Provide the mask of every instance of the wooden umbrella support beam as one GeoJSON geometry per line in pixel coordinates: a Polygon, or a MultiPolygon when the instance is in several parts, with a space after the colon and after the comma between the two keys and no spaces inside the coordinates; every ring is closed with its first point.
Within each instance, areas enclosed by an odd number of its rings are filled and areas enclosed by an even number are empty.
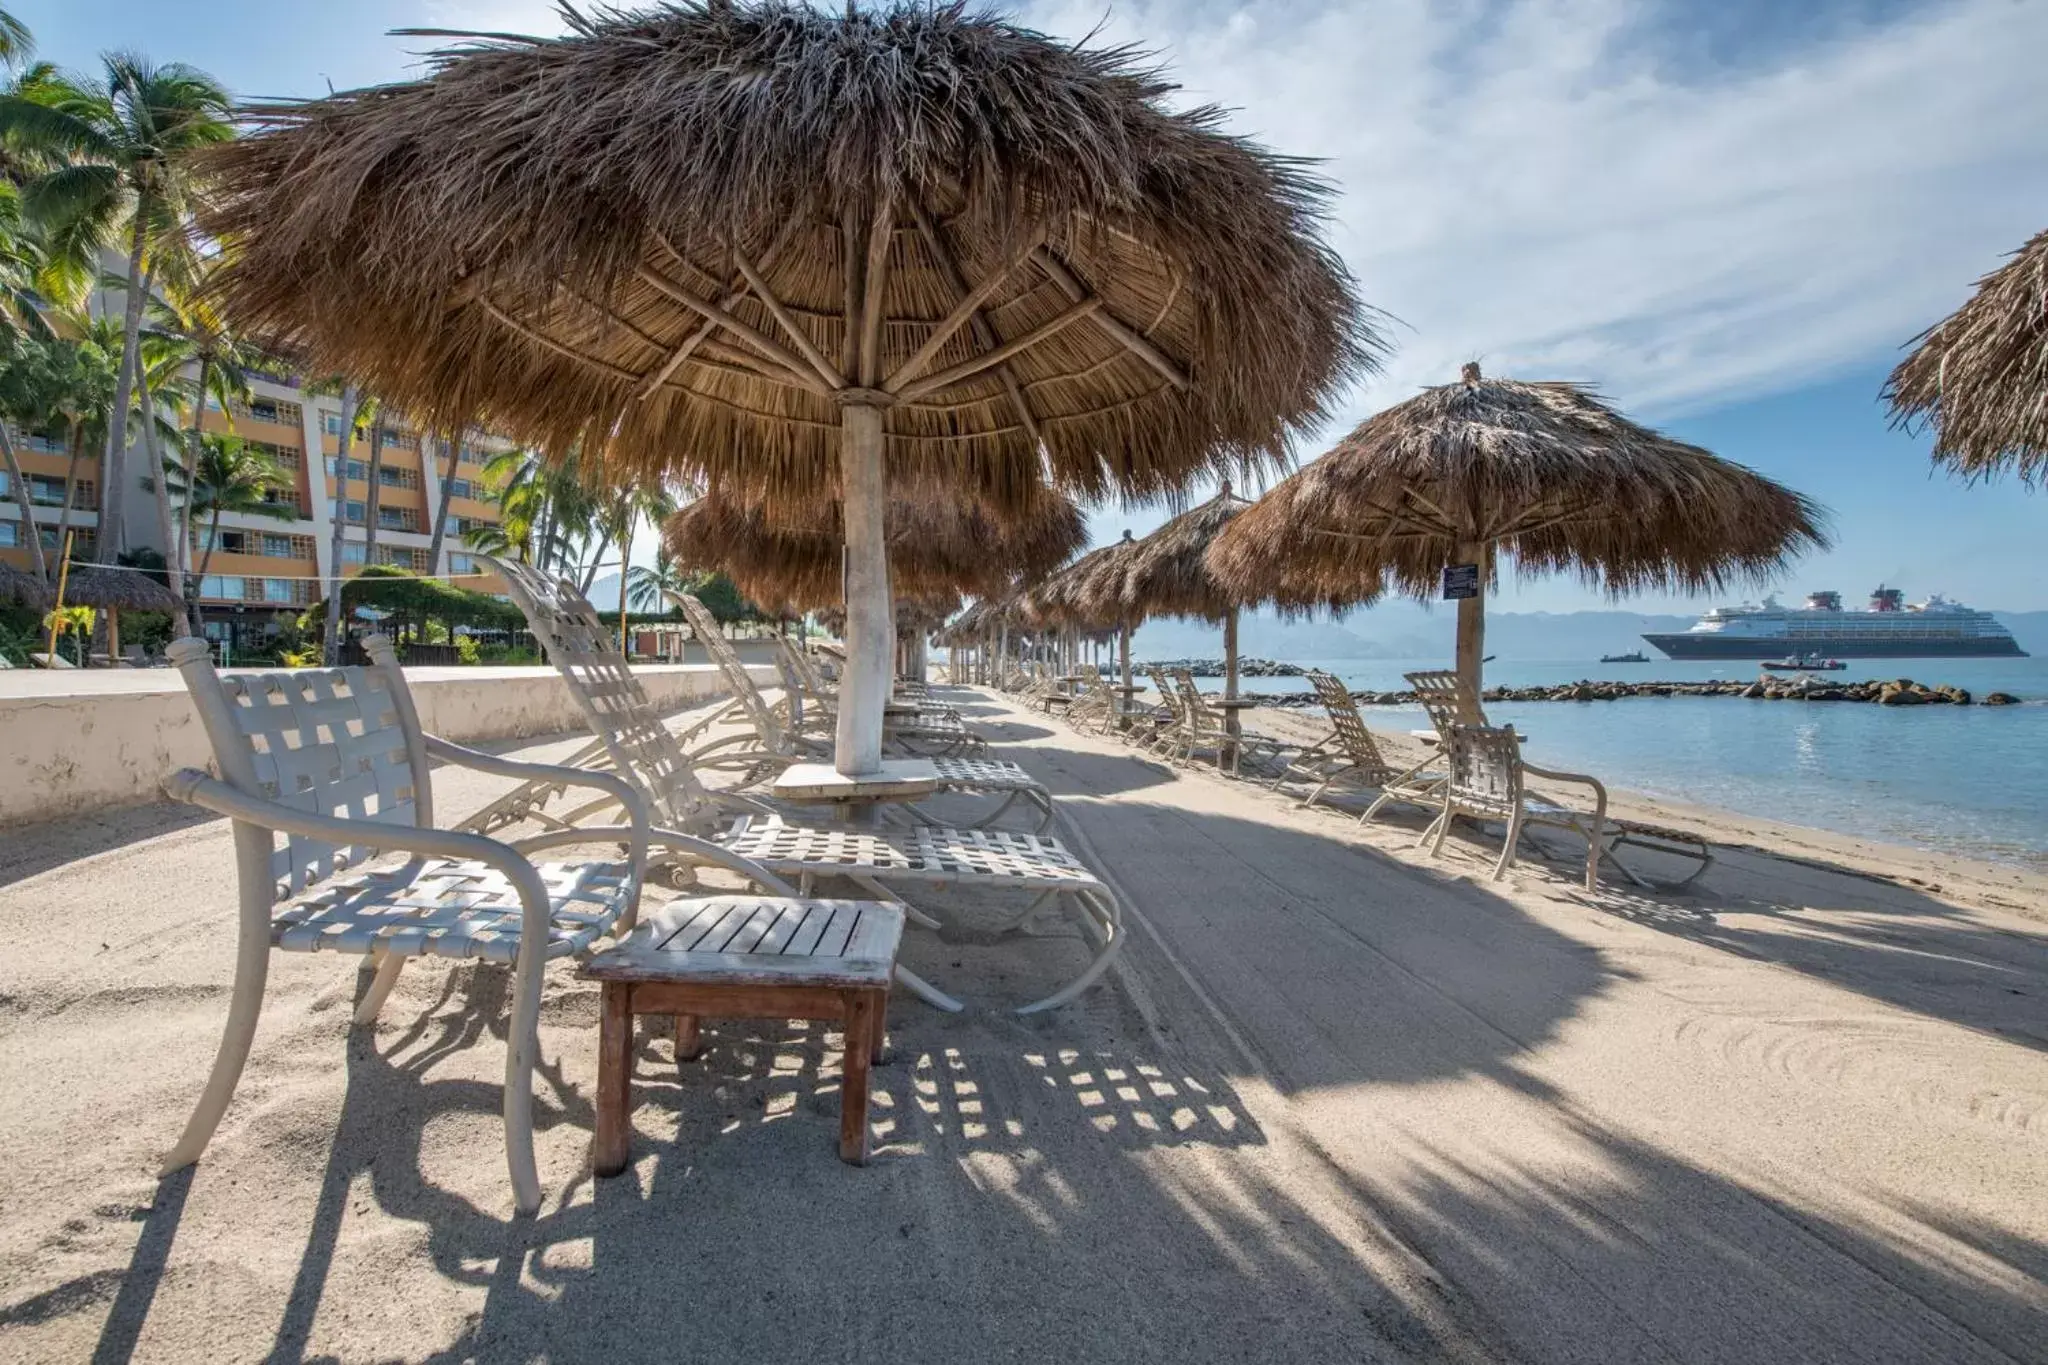
{"type": "Polygon", "coordinates": [[[1484,625],[1484,604],[1491,570],[1492,546],[1483,542],[1462,542],[1457,546],[1455,563],[1479,565],[1478,590],[1475,596],[1458,600],[1457,608],[1456,641],[1456,669],[1471,698],[1476,699],[1480,696],[1483,683],[1484,625]]]}
{"type": "Polygon", "coordinates": [[[892,644],[884,523],[886,500],[884,408],[870,403],[848,403],[841,408],[841,466],[844,528],[847,551],[846,626],[848,653],[840,685],[834,765],[839,774],[851,777],[880,772],[883,710],[889,691],[892,644]]]}

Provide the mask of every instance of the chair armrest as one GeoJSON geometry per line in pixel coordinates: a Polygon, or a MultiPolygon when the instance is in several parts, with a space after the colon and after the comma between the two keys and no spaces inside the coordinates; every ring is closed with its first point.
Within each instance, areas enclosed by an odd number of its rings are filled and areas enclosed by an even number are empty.
{"type": "Polygon", "coordinates": [[[644,845],[651,822],[645,797],[615,773],[513,760],[471,749],[430,734],[423,736],[429,756],[479,771],[501,776],[529,780],[542,779],[600,790],[617,799],[626,812],[633,828],[641,831],[638,841],[644,845]]]}
{"type": "Polygon", "coordinates": [[[179,769],[163,781],[167,796],[249,824],[333,843],[480,862],[497,869],[511,879],[531,913],[530,891],[545,918],[549,903],[546,891],[529,861],[512,845],[477,834],[305,812],[266,798],[254,796],[196,769],[179,769]]]}
{"type": "Polygon", "coordinates": [[[1604,823],[1608,799],[1607,790],[1601,781],[1590,775],[1546,769],[1523,762],[1521,766],[1525,774],[1535,776],[1546,780],[1583,785],[1592,789],[1596,805],[1595,818],[1604,823]]]}
{"type": "MultiPolygon", "coordinates": [[[[653,845],[685,852],[695,859],[722,867],[750,879],[768,894],[793,897],[798,894],[795,888],[766,868],[713,842],[681,831],[657,827],[648,834],[653,845]]],[[[631,828],[625,826],[603,827],[584,826],[571,829],[552,831],[519,841],[515,846],[522,854],[541,851],[547,848],[604,842],[611,837],[623,838],[631,835],[631,828]]]]}

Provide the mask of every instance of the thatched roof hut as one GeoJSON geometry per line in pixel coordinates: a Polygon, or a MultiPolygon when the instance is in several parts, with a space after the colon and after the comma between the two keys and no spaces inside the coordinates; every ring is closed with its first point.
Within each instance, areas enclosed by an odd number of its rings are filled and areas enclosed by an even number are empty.
{"type": "Polygon", "coordinates": [[[1120,561],[1121,574],[1096,574],[1083,589],[1090,611],[1112,613],[1122,624],[1127,676],[1129,631],[1134,624],[1154,615],[1192,617],[1224,626],[1225,696],[1238,695],[1238,616],[1246,600],[1222,585],[1207,565],[1207,551],[1224,529],[1251,504],[1235,494],[1227,480],[1216,497],[1175,517],[1143,539],[1133,542],[1120,561]]]}
{"type": "Polygon", "coordinates": [[[1481,594],[1459,602],[1458,670],[1477,693],[1483,637],[1483,597],[1505,552],[1523,574],[1569,571],[1615,595],[1647,588],[1690,590],[1721,587],[1732,578],[1763,579],[1783,569],[1791,555],[1826,544],[1820,509],[1808,499],[1742,466],[1634,423],[1576,385],[1487,379],[1470,363],[1458,383],[1434,387],[1367,420],[1334,448],[1280,483],[1227,528],[1210,551],[1210,565],[1226,590],[1287,605],[1369,601],[1390,588],[1427,599],[1438,594],[1446,566],[1477,565],[1481,594]]]}
{"type": "Polygon", "coordinates": [[[73,566],[65,579],[64,600],[67,605],[86,606],[101,610],[183,612],[183,604],[178,596],[149,573],[144,570],[95,566],[73,566]]]}
{"type": "Polygon", "coordinates": [[[1931,426],[1935,440],[1932,458],[1973,480],[2012,470],[2029,485],[2048,473],[2048,231],[2042,231],[2017,251],[2006,265],[1981,279],[1973,296],[1953,314],[1921,335],[1913,352],[1890,374],[1883,393],[1898,426],[1931,426]]]}
{"type": "MultiPolygon", "coordinates": [[[[1008,590],[1016,574],[1037,574],[1061,562],[1086,542],[1085,518],[1069,498],[1048,493],[1026,514],[1001,519],[973,503],[958,499],[892,499],[884,519],[893,592],[898,596],[933,598],[961,592],[1000,593],[1008,590]]],[[[842,605],[844,539],[838,503],[820,499],[801,512],[745,504],[716,493],[681,508],[662,527],[670,554],[685,568],[723,571],[755,601],[813,610],[842,605]]]]}
{"type": "Polygon", "coordinates": [[[216,191],[202,227],[230,248],[220,284],[224,314],[438,426],[486,417],[513,440],[629,475],[715,480],[735,495],[777,501],[833,489],[846,505],[852,655],[837,759],[844,772],[868,772],[878,762],[887,619],[882,520],[888,485],[936,477],[1005,510],[1047,479],[1075,495],[1171,496],[1198,479],[1280,459],[1292,430],[1315,421],[1381,345],[1321,230],[1330,192],[1304,165],[1222,132],[1218,110],[1168,108],[1170,86],[1126,49],[1079,49],[965,7],[908,2],[858,12],[761,0],[568,17],[574,32],[556,41],[468,34],[418,81],[253,110],[253,133],[209,156],[216,191]]]}
{"type": "Polygon", "coordinates": [[[0,602],[12,602],[34,610],[47,610],[54,602],[54,593],[39,577],[0,562],[0,602]]]}

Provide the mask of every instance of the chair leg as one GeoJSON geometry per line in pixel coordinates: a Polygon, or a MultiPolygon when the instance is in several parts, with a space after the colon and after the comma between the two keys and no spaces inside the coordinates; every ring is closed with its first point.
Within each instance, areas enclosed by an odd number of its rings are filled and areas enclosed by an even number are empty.
{"type": "Polygon", "coordinates": [[[212,1069],[200,1098],[179,1139],[162,1164],[160,1174],[168,1175],[197,1161],[206,1148],[230,1102],[251,1049],[261,1010],[271,948],[268,935],[268,909],[264,906],[259,915],[264,928],[252,933],[245,908],[244,927],[238,947],[236,971],[228,1017],[212,1069]]]}
{"type": "Polygon", "coordinates": [[[697,1059],[702,1054],[701,1019],[696,1015],[678,1014],[673,1017],[674,1031],[674,1056],[678,1063],[697,1059]]]}
{"type": "Polygon", "coordinates": [[[1510,818],[1508,823],[1502,852],[1492,875],[1492,880],[1501,880],[1515,859],[1523,823],[1523,812],[1518,807],[1510,818]]]}
{"type": "Polygon", "coordinates": [[[512,1001],[509,1025],[503,1100],[503,1121],[508,1169],[518,1213],[529,1215],[538,1211],[542,1196],[536,1169],[532,1125],[532,1077],[538,1054],[537,1026],[546,958],[544,934],[523,934],[518,957],[512,976],[512,1001]]]}
{"type": "Polygon", "coordinates": [[[358,1026],[367,1026],[374,1023],[395,986],[408,959],[403,954],[388,952],[380,955],[375,975],[355,1013],[353,1022],[358,1026]]]}

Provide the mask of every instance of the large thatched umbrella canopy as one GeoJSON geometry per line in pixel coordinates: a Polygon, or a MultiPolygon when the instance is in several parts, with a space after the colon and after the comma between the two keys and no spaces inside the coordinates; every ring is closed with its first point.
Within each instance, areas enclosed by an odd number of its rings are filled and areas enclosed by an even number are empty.
{"type": "Polygon", "coordinates": [[[1346,272],[1318,235],[1328,191],[1301,165],[1221,132],[1215,109],[1169,110],[1168,85],[1123,49],[1083,50],[951,4],[833,13],[781,0],[581,17],[556,41],[471,35],[419,81],[255,110],[255,132],[212,157],[218,205],[204,225],[232,249],[222,285],[227,314],[439,425],[482,417],[514,439],[648,478],[685,476],[774,500],[832,488],[846,505],[852,657],[836,759],[844,772],[871,772],[878,761],[888,613],[881,516],[889,480],[938,477],[1002,507],[1022,501],[1046,478],[1080,496],[1169,494],[1197,478],[1269,461],[1375,353],[1346,272]]]}
{"type": "Polygon", "coordinates": [[[1486,379],[1469,363],[1460,382],[1432,388],[1365,421],[1332,450],[1286,479],[1224,530],[1209,554],[1217,579],[1229,591],[1295,606],[1369,601],[1390,588],[1427,599],[1438,594],[1447,566],[1477,565],[1481,594],[1459,601],[1456,666],[1475,696],[1481,685],[1484,592],[1494,581],[1503,551],[1524,574],[1570,570],[1614,595],[1647,588],[1694,590],[1722,586],[1730,577],[1766,578],[1801,550],[1826,545],[1820,509],[1802,496],[1737,464],[1630,422],[1582,388],[1566,383],[1486,379]]]}
{"type": "Polygon", "coordinates": [[[1935,439],[1933,458],[1974,480],[2012,469],[2029,485],[2048,472],[2048,231],[2042,231],[2021,248],[2005,266],[1980,280],[1974,294],[1960,309],[1922,335],[1915,350],[1890,375],[1884,393],[1898,424],[1931,426],[1935,439]]]}
{"type": "MultiPolygon", "coordinates": [[[[893,590],[897,596],[934,598],[960,592],[989,593],[1006,592],[1016,573],[1038,574],[1060,563],[1086,542],[1086,524],[1080,509],[1064,495],[1046,494],[1025,513],[999,518],[967,499],[893,498],[885,511],[885,538],[893,590]]],[[[821,500],[798,512],[742,503],[722,493],[698,499],[671,516],[662,529],[670,554],[685,568],[724,571],[753,600],[817,610],[843,605],[844,540],[839,503],[821,500]]]]}

